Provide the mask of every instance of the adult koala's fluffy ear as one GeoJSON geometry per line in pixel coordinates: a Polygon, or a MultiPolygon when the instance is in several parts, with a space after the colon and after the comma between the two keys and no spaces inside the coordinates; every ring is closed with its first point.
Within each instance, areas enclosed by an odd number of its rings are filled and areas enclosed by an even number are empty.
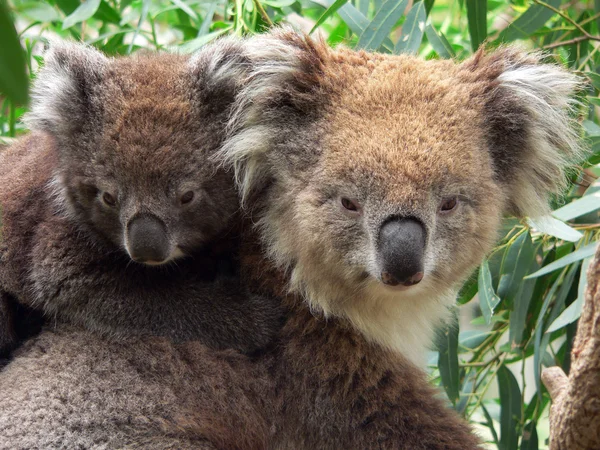
{"type": "Polygon", "coordinates": [[[518,216],[538,217],[549,212],[549,197],[553,194],[560,193],[566,182],[565,170],[572,164],[579,161],[582,156],[578,126],[572,116],[577,103],[573,96],[583,85],[578,77],[556,65],[541,63],[539,53],[527,53],[513,47],[505,47],[485,55],[482,50],[463,64],[463,68],[479,82],[483,81],[483,87],[475,96],[485,96],[483,123],[487,126],[488,146],[491,153],[497,177],[504,188],[508,202],[508,212],[518,216]]]}
{"type": "Polygon", "coordinates": [[[25,119],[30,129],[47,131],[59,137],[72,134],[82,127],[96,110],[101,109],[100,100],[93,95],[93,88],[102,78],[109,60],[101,53],[92,47],[82,44],[59,40],[51,42],[50,47],[44,55],[44,65],[38,74],[32,90],[32,101],[31,110],[25,119]]]}
{"type": "Polygon", "coordinates": [[[193,97],[201,107],[207,107],[216,113],[229,108],[233,102],[236,94],[241,88],[248,74],[251,65],[242,40],[235,37],[227,37],[218,40],[213,43],[202,48],[189,59],[188,65],[192,81],[191,91],[193,97]]]}
{"type": "MultiPolygon", "coordinates": [[[[251,65],[251,69],[237,100],[229,125],[229,138],[217,158],[234,167],[243,202],[247,200],[252,191],[272,176],[273,168],[277,165],[277,173],[281,174],[292,167],[291,162],[294,157],[295,133],[300,125],[304,126],[314,120],[321,110],[319,106],[325,96],[320,92],[324,88],[323,66],[329,52],[327,45],[287,28],[280,28],[266,34],[253,37],[245,41],[245,50],[251,65]],[[284,142],[288,150],[269,155],[270,150],[277,147],[275,141],[284,142]]],[[[303,162],[296,159],[293,163],[294,170],[301,170],[303,162]]]]}

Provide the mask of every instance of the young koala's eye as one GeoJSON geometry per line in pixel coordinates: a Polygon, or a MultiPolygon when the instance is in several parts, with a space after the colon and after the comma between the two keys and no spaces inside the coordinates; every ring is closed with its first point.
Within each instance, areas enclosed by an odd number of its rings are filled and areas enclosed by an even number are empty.
{"type": "Polygon", "coordinates": [[[456,208],[459,202],[458,198],[455,196],[451,197],[448,197],[443,199],[440,205],[439,210],[440,214],[445,214],[450,212],[456,208]]]}
{"type": "Polygon", "coordinates": [[[360,209],[360,205],[354,200],[349,199],[345,197],[342,197],[340,201],[344,209],[352,213],[358,213],[360,209]]]}
{"type": "Polygon", "coordinates": [[[181,205],[182,204],[187,204],[191,202],[194,198],[194,192],[192,191],[186,191],[180,198],[181,205]]]}
{"type": "Polygon", "coordinates": [[[116,200],[114,197],[114,196],[107,192],[104,192],[102,195],[102,201],[107,205],[111,207],[114,207],[116,204],[116,200]]]}

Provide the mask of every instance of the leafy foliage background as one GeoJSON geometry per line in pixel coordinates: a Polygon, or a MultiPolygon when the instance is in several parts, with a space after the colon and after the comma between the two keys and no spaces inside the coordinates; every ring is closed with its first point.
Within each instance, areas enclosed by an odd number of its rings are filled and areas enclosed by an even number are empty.
{"type": "Polygon", "coordinates": [[[600,77],[600,1],[525,0],[149,0],[0,0],[0,139],[6,143],[25,131],[18,118],[27,110],[27,83],[34,78],[45,39],[56,35],[86,42],[111,55],[128,54],[142,48],[163,49],[192,52],[219,36],[233,33],[241,35],[261,32],[278,23],[289,23],[308,32],[322,33],[331,45],[344,44],[351,47],[392,53],[409,52],[428,58],[465,58],[483,43],[491,47],[519,39],[525,47],[547,50],[547,58],[565,66],[587,78],[590,86],[582,95],[581,117],[582,132],[591,150],[587,161],[572,174],[572,186],[563,198],[556,199],[552,215],[536,222],[506,218],[502,240],[461,291],[456,324],[440,334],[439,351],[431,354],[431,377],[442,386],[451,405],[480,428],[492,448],[505,450],[545,448],[549,397],[539,380],[542,366],[558,365],[568,372],[570,350],[581,308],[588,264],[600,229],[600,182],[600,126],[598,120],[600,77]]]}

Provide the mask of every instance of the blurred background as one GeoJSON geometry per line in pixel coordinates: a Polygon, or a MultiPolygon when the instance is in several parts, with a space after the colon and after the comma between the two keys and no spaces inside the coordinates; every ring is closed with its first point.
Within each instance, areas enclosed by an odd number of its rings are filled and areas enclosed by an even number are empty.
{"type": "Polygon", "coordinates": [[[582,126],[580,131],[590,151],[587,160],[570,172],[571,186],[563,197],[554,199],[553,214],[535,221],[506,218],[500,243],[467,282],[459,296],[455,323],[440,332],[436,350],[429,355],[431,381],[439,385],[449,404],[470,420],[492,448],[507,450],[547,449],[549,396],[540,382],[541,367],[559,365],[568,373],[570,349],[581,309],[588,265],[600,230],[600,128],[598,117],[600,78],[600,1],[537,0],[203,0],[0,0],[0,145],[7,144],[26,131],[19,119],[27,111],[28,88],[43,60],[42,53],[48,38],[61,37],[85,42],[110,55],[127,55],[142,48],[190,53],[222,35],[260,33],[281,22],[326,39],[330,44],[388,53],[413,53],[425,58],[466,58],[482,44],[490,48],[514,41],[527,48],[543,50],[548,61],[569,67],[589,83],[580,93],[581,106],[575,113],[582,126]]]}

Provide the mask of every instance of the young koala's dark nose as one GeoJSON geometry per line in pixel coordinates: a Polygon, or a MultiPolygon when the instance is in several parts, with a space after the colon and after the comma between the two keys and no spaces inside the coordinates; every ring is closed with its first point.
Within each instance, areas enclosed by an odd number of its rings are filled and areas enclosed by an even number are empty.
{"type": "Polygon", "coordinates": [[[410,218],[398,218],[386,222],[380,229],[378,248],[381,262],[381,279],[383,283],[392,286],[402,285],[411,286],[420,282],[424,274],[424,256],[426,244],[426,230],[420,221],[410,218]]]}
{"type": "Polygon", "coordinates": [[[137,262],[151,264],[159,264],[165,261],[169,256],[169,244],[166,227],[163,221],[151,214],[143,214],[134,216],[129,222],[127,226],[127,249],[132,259],[137,262]]]}

